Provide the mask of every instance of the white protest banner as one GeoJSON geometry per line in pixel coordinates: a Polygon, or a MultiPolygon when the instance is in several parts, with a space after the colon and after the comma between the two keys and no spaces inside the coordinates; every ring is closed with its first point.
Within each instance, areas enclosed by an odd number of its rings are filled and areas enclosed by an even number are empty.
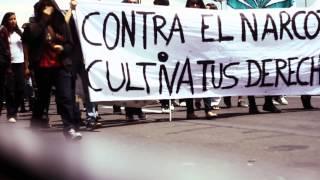
{"type": "Polygon", "coordinates": [[[319,42],[320,20],[320,10],[314,9],[268,9],[219,11],[198,9],[155,6],[144,6],[137,4],[128,4],[85,1],[79,1],[76,13],[78,29],[85,58],[90,84],[90,96],[93,101],[168,99],[173,98],[208,97],[235,95],[319,94],[320,90],[319,85],[320,70],[319,66],[320,54],[319,42]]]}

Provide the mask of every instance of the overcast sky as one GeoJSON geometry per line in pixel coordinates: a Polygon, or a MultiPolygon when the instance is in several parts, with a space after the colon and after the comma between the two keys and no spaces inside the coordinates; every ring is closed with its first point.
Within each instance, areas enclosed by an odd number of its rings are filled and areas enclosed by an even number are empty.
{"type": "MultiPolygon", "coordinates": [[[[33,11],[33,4],[34,4],[39,0],[0,0],[0,18],[2,21],[2,17],[5,12],[11,11],[16,12],[17,16],[18,22],[21,25],[28,20],[28,18],[32,15],[33,11]]],[[[186,0],[170,0],[170,4],[171,6],[184,7],[186,0]]],[[[306,1],[309,6],[313,3],[313,2],[318,0],[296,0],[297,6],[298,7],[304,7],[306,1]]],[[[69,1],[70,0],[56,0],[61,7],[62,5],[62,8],[68,7],[69,1]]],[[[152,4],[154,0],[141,0],[143,4],[152,4]]],[[[107,1],[114,2],[118,1],[120,2],[123,0],[101,0],[103,1],[107,1]]],[[[213,0],[204,0],[205,3],[209,2],[213,2],[213,0]]],[[[91,0],[94,1],[98,1],[96,0],[91,0]]],[[[79,2],[82,0],[78,0],[79,2]]],[[[223,8],[225,8],[224,5],[223,8]]]]}

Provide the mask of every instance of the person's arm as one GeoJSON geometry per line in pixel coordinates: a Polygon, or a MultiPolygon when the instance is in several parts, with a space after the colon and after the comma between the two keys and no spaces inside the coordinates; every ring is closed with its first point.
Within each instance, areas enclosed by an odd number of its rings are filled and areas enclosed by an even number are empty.
{"type": "Polygon", "coordinates": [[[24,62],[24,71],[25,77],[26,79],[30,77],[29,62],[29,53],[28,46],[24,43],[23,42],[23,46],[24,62]]]}
{"type": "Polygon", "coordinates": [[[75,10],[75,9],[77,5],[77,1],[75,0],[71,0],[70,3],[70,7],[66,13],[64,17],[65,17],[65,20],[68,25],[72,16],[72,11],[75,10]]]}

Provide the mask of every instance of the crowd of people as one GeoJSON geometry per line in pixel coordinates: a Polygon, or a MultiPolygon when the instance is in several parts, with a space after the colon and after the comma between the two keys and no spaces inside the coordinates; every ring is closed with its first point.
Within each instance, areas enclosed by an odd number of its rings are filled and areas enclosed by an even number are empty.
{"type": "MultiPolygon", "coordinates": [[[[78,35],[72,13],[77,4],[76,0],[70,0],[70,8],[66,11],[61,11],[54,0],[39,0],[34,6],[34,16],[30,18],[28,23],[23,24],[23,30],[18,25],[15,12],[7,12],[3,17],[0,28],[0,114],[5,101],[7,112],[7,121],[14,124],[18,118],[17,114],[20,107],[20,112],[26,112],[24,104],[27,99],[32,115],[30,126],[35,129],[42,128],[50,128],[49,117],[48,113],[51,96],[54,94],[58,113],[61,117],[63,124],[63,132],[66,138],[74,140],[80,140],[82,135],[79,131],[80,125],[85,125],[87,129],[92,130],[100,126],[97,104],[90,101],[88,89],[88,76],[86,72],[83,56],[78,35]],[[77,81],[81,81],[81,88],[83,102],[86,112],[86,118],[82,122],[79,102],[76,97],[76,91],[79,87],[77,81]]],[[[219,116],[216,112],[219,108],[221,97],[209,97],[201,99],[187,99],[181,99],[180,103],[170,104],[168,100],[160,100],[162,111],[166,113],[174,109],[174,106],[186,104],[186,119],[196,119],[195,108],[201,109],[201,100],[203,100],[204,109],[206,118],[211,119],[219,116]]],[[[274,113],[282,112],[274,105],[277,103],[284,104],[288,103],[284,96],[266,96],[263,110],[274,113]]],[[[125,116],[128,121],[137,120],[145,120],[146,116],[143,112],[141,108],[131,107],[125,107],[125,116]]],[[[243,97],[239,95],[237,107],[242,107],[249,108],[249,113],[256,114],[260,112],[257,107],[254,96],[248,96],[248,105],[243,97]]],[[[186,0],[186,8],[218,9],[214,3],[204,4],[203,0],[186,0]]],[[[301,96],[302,104],[305,109],[313,109],[311,102],[311,96],[306,95],[301,96]]],[[[170,6],[169,0],[154,0],[154,5],[170,6]]],[[[231,108],[231,97],[222,97],[227,108],[231,108]]],[[[114,114],[121,114],[121,107],[114,104],[113,109],[114,114]]],[[[123,0],[122,3],[138,3],[138,0],[123,0]]]]}

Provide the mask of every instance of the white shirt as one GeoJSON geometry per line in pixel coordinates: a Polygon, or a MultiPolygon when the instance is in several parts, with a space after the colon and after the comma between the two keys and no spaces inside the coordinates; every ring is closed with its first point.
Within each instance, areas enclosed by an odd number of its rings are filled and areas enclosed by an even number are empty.
{"type": "Polygon", "coordinates": [[[21,38],[16,32],[13,32],[9,37],[9,41],[11,56],[11,63],[22,63],[24,62],[24,58],[23,49],[21,38]]]}

